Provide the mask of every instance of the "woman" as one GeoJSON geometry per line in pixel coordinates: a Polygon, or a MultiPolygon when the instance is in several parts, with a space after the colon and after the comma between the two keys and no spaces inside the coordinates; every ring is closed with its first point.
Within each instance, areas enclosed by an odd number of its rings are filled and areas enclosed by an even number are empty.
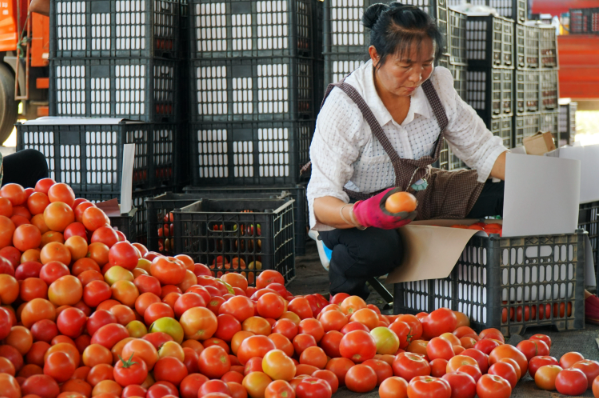
{"type": "Polygon", "coordinates": [[[363,17],[363,24],[371,30],[370,60],[333,88],[329,86],[318,120],[310,150],[312,173],[308,189],[311,228],[317,230],[324,244],[333,251],[329,271],[331,294],[343,292],[367,298],[366,278],[384,275],[400,264],[403,252],[402,243],[395,229],[415,219],[481,217],[501,214],[503,205],[503,182],[495,184],[487,180],[492,176],[503,181],[505,170],[505,148],[500,137],[494,137],[473,109],[458,96],[453,86],[453,79],[448,69],[433,66],[442,51],[442,36],[431,18],[419,8],[394,2],[388,5],[376,4],[369,7],[363,17]],[[413,214],[391,216],[382,212],[380,205],[386,193],[393,187],[411,192],[418,198],[419,206],[413,214]],[[456,155],[473,169],[453,172],[431,169],[430,165],[438,160],[443,136],[456,155]]]}
{"type": "Polygon", "coordinates": [[[26,188],[30,187],[34,187],[39,180],[48,177],[48,166],[45,156],[39,151],[31,149],[26,149],[7,156],[3,158],[0,152],[0,185],[5,185],[9,183],[16,183],[21,185],[26,188]]]}

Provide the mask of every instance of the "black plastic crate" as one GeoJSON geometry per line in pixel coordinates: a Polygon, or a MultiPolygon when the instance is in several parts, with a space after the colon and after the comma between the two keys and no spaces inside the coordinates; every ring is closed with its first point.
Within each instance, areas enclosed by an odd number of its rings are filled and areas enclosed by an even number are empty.
{"type": "Polygon", "coordinates": [[[293,120],[314,118],[315,113],[313,87],[314,81],[313,60],[309,59],[285,57],[283,58],[233,58],[217,60],[199,60],[191,61],[190,70],[190,79],[192,87],[190,94],[192,121],[207,122],[293,120]]]}
{"type": "Polygon", "coordinates": [[[196,186],[227,185],[239,186],[256,185],[278,186],[295,184],[308,179],[309,175],[300,175],[301,168],[309,162],[309,148],[314,130],[314,120],[293,122],[211,123],[192,124],[190,133],[192,152],[192,183],[196,186]]]}
{"type": "Polygon", "coordinates": [[[246,198],[267,197],[281,196],[282,195],[294,199],[295,247],[297,257],[305,255],[305,245],[308,238],[307,232],[309,227],[309,212],[306,194],[307,184],[299,184],[292,186],[258,187],[241,187],[235,188],[225,187],[195,187],[193,186],[185,187],[185,192],[201,198],[212,199],[246,198]]]}
{"type": "Polygon", "coordinates": [[[540,113],[529,114],[520,116],[514,116],[514,147],[523,146],[523,139],[527,137],[531,136],[539,132],[540,124],[540,113]]]}
{"type": "MultiPolygon", "coordinates": [[[[528,13],[527,0],[468,0],[467,2],[473,5],[486,5],[495,8],[501,16],[523,24],[527,19],[528,13]]],[[[448,0],[448,6],[455,6],[460,5],[465,1],[461,0],[448,0]]]]}
{"type": "Polygon", "coordinates": [[[467,74],[467,89],[466,102],[470,104],[477,112],[482,119],[488,124],[490,119],[505,116],[509,116],[513,114],[513,78],[514,70],[510,69],[486,68],[475,68],[469,67],[467,74]]]}
{"type": "Polygon", "coordinates": [[[324,59],[322,60],[314,60],[314,74],[315,76],[313,84],[314,84],[314,105],[316,109],[316,116],[319,113],[326,89],[325,82],[325,63],[324,59]]]}
{"type": "Polygon", "coordinates": [[[512,148],[513,136],[513,117],[504,117],[497,119],[491,119],[490,131],[494,134],[493,135],[501,137],[503,141],[503,145],[507,148],[512,148]]]}
{"type": "Polygon", "coordinates": [[[127,58],[146,57],[163,57],[176,58],[179,50],[179,0],[106,0],[102,1],[92,0],[59,0],[50,2],[50,25],[51,29],[50,58],[119,57],[127,58]]]}
{"type": "Polygon", "coordinates": [[[100,58],[96,59],[53,59],[50,63],[50,116],[103,117],[117,117],[149,122],[175,122],[177,118],[178,106],[177,92],[178,84],[177,61],[165,59],[147,58],[120,59],[116,58],[100,58]]]}
{"type": "Polygon", "coordinates": [[[191,57],[197,59],[217,59],[235,57],[274,57],[301,56],[312,57],[314,53],[312,0],[249,1],[245,0],[192,0],[190,5],[191,17],[190,37],[191,47],[191,57]]]}
{"type": "Polygon", "coordinates": [[[448,24],[447,43],[446,42],[447,52],[450,57],[450,63],[453,64],[463,65],[467,64],[467,57],[466,53],[467,43],[467,15],[458,11],[448,10],[448,16],[449,20],[448,24]]]}
{"type": "Polygon", "coordinates": [[[114,229],[123,233],[127,238],[131,242],[135,242],[137,238],[136,218],[135,217],[137,210],[134,206],[127,214],[122,214],[118,216],[109,216],[111,227],[114,229]]]}
{"type": "Polygon", "coordinates": [[[515,27],[516,37],[515,41],[516,51],[516,67],[523,69],[536,69],[541,67],[541,54],[540,50],[541,28],[534,25],[528,25],[516,24],[515,27]]]}
{"type": "Polygon", "coordinates": [[[599,33],[599,8],[585,8],[583,9],[570,9],[570,34],[592,34],[599,33]]]}
{"type": "Polygon", "coordinates": [[[351,53],[344,54],[338,53],[340,54],[325,54],[324,63],[324,81],[325,89],[328,84],[339,82],[370,59],[366,53],[358,54],[349,54],[351,53]]]}
{"type": "Polygon", "coordinates": [[[557,111],[553,112],[541,112],[539,119],[539,130],[545,132],[551,132],[553,136],[556,146],[560,147],[559,146],[560,142],[560,137],[558,125],[559,125],[559,115],[557,111]]]}
{"type": "Polygon", "coordinates": [[[540,25],[540,41],[539,43],[541,68],[544,68],[548,69],[557,68],[559,64],[558,62],[557,41],[557,34],[554,26],[540,25]]]}
{"type": "Polygon", "coordinates": [[[124,144],[135,144],[135,154],[133,174],[133,188],[147,188],[171,184],[173,179],[175,159],[175,148],[177,137],[177,125],[134,122],[111,119],[111,123],[105,119],[40,118],[36,120],[17,125],[17,150],[28,149],[36,149],[45,155],[48,165],[49,176],[57,181],[69,184],[74,190],[86,191],[120,191],[123,159],[124,144]]]}
{"type": "Polygon", "coordinates": [[[460,258],[448,278],[395,284],[394,291],[394,313],[417,313],[423,311],[430,312],[443,306],[464,313],[470,318],[472,327],[479,331],[488,328],[497,328],[506,336],[524,333],[528,327],[545,326],[555,326],[559,331],[584,329],[585,249],[584,232],[579,230],[573,234],[502,238],[496,235],[489,237],[474,236],[466,246],[460,258]]]}
{"type": "MultiPolygon", "coordinates": [[[[134,218],[135,227],[129,235],[125,234],[131,242],[137,242],[147,245],[147,226],[146,205],[145,201],[163,193],[165,191],[170,189],[166,188],[151,188],[153,189],[133,190],[132,193],[132,198],[133,206],[136,210],[134,218]]],[[[116,198],[116,199],[120,200],[121,195],[120,191],[85,191],[75,190],[76,197],[81,197],[87,199],[93,203],[101,202],[116,198]]]]}
{"type": "Polygon", "coordinates": [[[571,102],[567,104],[559,104],[559,123],[558,130],[560,134],[560,139],[566,141],[566,144],[570,144],[573,140],[576,133],[576,120],[577,102],[571,102]]]}
{"type": "Polygon", "coordinates": [[[589,202],[591,203],[580,204],[579,209],[579,228],[585,229],[588,234],[592,248],[594,265],[595,265],[596,281],[599,282],[599,208],[599,202],[589,202]]]}
{"type": "Polygon", "coordinates": [[[514,38],[514,22],[508,19],[492,15],[485,16],[468,16],[467,23],[467,31],[466,52],[469,65],[475,67],[499,67],[512,68],[514,65],[513,36],[514,38]]]}
{"type": "Polygon", "coordinates": [[[313,30],[314,58],[317,59],[323,59],[324,45],[324,0],[313,0],[312,4],[313,12],[313,17],[312,26],[313,30]]]}
{"type": "Polygon", "coordinates": [[[540,91],[541,96],[540,101],[541,111],[558,111],[559,87],[558,70],[542,70],[539,77],[541,90],[540,91]]]}
{"type": "Polygon", "coordinates": [[[540,72],[537,70],[515,70],[515,111],[517,115],[521,115],[531,113],[538,113],[541,109],[540,95],[541,91],[540,80],[540,72]]]}
{"type": "Polygon", "coordinates": [[[179,254],[187,254],[197,262],[205,264],[213,269],[214,276],[218,277],[227,272],[236,272],[246,275],[250,285],[255,285],[256,278],[263,270],[276,270],[284,276],[286,284],[295,277],[293,200],[263,199],[210,200],[206,199],[174,211],[174,251],[179,254]]]}

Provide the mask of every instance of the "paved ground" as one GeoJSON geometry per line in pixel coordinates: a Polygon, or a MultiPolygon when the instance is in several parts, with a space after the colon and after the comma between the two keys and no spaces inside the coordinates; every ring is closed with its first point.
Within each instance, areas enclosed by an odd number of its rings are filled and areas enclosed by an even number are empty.
{"type": "MultiPolygon", "coordinates": [[[[554,328],[541,328],[529,329],[523,337],[529,337],[536,333],[543,333],[549,335],[552,340],[551,355],[559,359],[564,353],[571,351],[578,351],[587,358],[599,360],[599,349],[595,339],[599,337],[599,326],[588,325],[586,329],[581,331],[559,333],[554,328]]],[[[306,246],[306,255],[298,258],[296,262],[296,278],[289,284],[288,289],[295,294],[319,293],[324,294],[328,293],[328,276],[320,264],[314,242],[310,241],[306,246]]],[[[528,375],[522,379],[514,390],[511,397],[516,398],[549,398],[566,397],[556,392],[549,392],[538,389],[528,375]]],[[[340,398],[351,398],[360,396],[367,397],[379,397],[376,390],[368,394],[361,394],[353,393],[344,388],[334,395],[340,398]]],[[[382,308],[385,303],[376,292],[372,292],[368,301],[382,308]]],[[[509,341],[516,344],[523,338],[519,336],[513,336],[509,341]]],[[[594,397],[589,389],[583,397],[594,397]]],[[[392,292],[392,286],[386,287],[392,292]]]]}

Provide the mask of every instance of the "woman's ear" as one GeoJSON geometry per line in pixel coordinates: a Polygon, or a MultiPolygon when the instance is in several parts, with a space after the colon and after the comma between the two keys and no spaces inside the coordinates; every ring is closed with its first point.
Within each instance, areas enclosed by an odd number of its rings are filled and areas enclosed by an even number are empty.
{"type": "Polygon", "coordinates": [[[380,57],[377,52],[375,47],[371,45],[369,48],[369,54],[375,68],[376,68],[380,60],[380,57]]]}

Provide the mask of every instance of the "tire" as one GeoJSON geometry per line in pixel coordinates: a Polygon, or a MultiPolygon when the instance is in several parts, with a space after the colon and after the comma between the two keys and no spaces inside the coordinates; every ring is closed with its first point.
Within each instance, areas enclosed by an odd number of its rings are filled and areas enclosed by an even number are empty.
{"type": "Polygon", "coordinates": [[[12,132],[18,116],[18,105],[14,98],[15,98],[15,77],[7,65],[0,63],[0,145],[6,141],[12,132]]]}

